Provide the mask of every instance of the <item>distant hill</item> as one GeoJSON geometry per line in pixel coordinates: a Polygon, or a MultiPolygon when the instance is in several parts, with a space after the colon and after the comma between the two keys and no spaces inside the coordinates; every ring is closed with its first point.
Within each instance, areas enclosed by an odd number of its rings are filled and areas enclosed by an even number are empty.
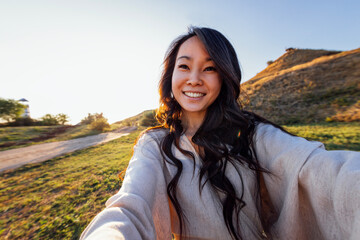
{"type": "Polygon", "coordinates": [[[335,51],[300,49],[287,49],[286,53],[270,64],[262,71],[248,81],[241,85],[241,96],[240,101],[244,103],[245,109],[252,111],[279,124],[294,123],[306,123],[326,121],[360,121],[360,49],[348,51],[335,51]]]}
{"type": "Polygon", "coordinates": [[[125,119],[114,123],[115,124],[119,124],[121,126],[138,126],[140,125],[140,121],[144,118],[145,115],[153,111],[154,110],[146,110],[136,115],[125,119]]]}

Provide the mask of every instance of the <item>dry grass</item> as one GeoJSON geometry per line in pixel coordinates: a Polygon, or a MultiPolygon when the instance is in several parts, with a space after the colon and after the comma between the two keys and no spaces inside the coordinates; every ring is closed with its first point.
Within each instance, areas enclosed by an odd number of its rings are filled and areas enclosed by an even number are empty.
{"type": "Polygon", "coordinates": [[[323,56],[327,56],[339,53],[339,51],[316,50],[304,49],[300,51],[296,49],[292,50],[289,50],[266,68],[250,80],[248,81],[253,82],[254,82],[260,79],[273,74],[282,70],[291,68],[294,66],[300,65],[304,63],[307,63],[313,60],[323,56]]]}
{"type": "MultiPolygon", "coordinates": [[[[304,55],[303,59],[306,59],[306,55],[311,55],[309,62],[297,61],[302,63],[295,65],[289,64],[285,66],[282,62],[288,62],[289,53],[285,54],[252,79],[240,86],[243,90],[240,101],[247,102],[246,109],[253,111],[271,120],[281,124],[321,122],[333,117],[333,120],[339,120],[340,116],[334,117],[340,113],[342,120],[360,121],[358,114],[354,114],[358,108],[357,102],[360,100],[360,49],[354,50],[337,53],[333,52],[329,55],[322,56],[315,58],[310,54],[312,50],[293,50],[299,58],[304,55]],[[347,116],[349,114],[353,115],[351,117],[347,116]]],[[[318,50],[314,50],[316,54],[318,50]]]]}
{"type": "Polygon", "coordinates": [[[143,117],[148,113],[155,110],[146,110],[142,112],[141,113],[134,116],[114,123],[115,124],[122,127],[123,126],[140,126],[140,122],[143,117]]]}

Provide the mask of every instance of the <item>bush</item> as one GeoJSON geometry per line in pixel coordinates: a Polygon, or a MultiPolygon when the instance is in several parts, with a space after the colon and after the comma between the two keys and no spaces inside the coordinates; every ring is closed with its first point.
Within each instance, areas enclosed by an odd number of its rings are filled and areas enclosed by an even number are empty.
{"type": "Polygon", "coordinates": [[[267,64],[268,66],[272,64],[273,63],[275,62],[273,60],[269,60],[268,62],[267,60],[267,64]]]}
{"type": "Polygon", "coordinates": [[[18,117],[20,118],[16,118],[15,121],[10,122],[2,124],[4,125],[2,126],[33,126],[40,125],[38,121],[29,117],[25,118],[18,117]]]}
{"type": "Polygon", "coordinates": [[[89,129],[93,130],[102,131],[100,132],[106,131],[111,129],[110,124],[109,124],[107,119],[103,116],[103,113],[98,113],[92,114],[88,113],[88,116],[81,120],[80,124],[85,125],[89,125],[89,129]]]}
{"type": "Polygon", "coordinates": [[[81,125],[85,125],[90,124],[95,121],[95,114],[92,114],[88,113],[88,116],[82,119],[80,123],[81,125]]]}
{"type": "Polygon", "coordinates": [[[92,122],[89,126],[90,129],[95,130],[102,131],[100,132],[106,131],[111,129],[110,125],[107,120],[106,118],[102,117],[103,118],[99,118],[92,122]]]}
{"type": "Polygon", "coordinates": [[[142,126],[149,127],[158,125],[158,123],[155,117],[156,112],[154,111],[156,110],[152,110],[152,111],[145,113],[142,118],[140,122],[141,127],[142,126]]]}
{"type": "Polygon", "coordinates": [[[31,118],[29,117],[25,117],[27,118],[17,118],[16,117],[15,122],[14,122],[8,125],[15,126],[31,126],[36,125],[37,122],[31,118]]]}
{"type": "Polygon", "coordinates": [[[56,117],[57,120],[59,124],[64,125],[69,121],[69,116],[63,113],[59,113],[61,114],[57,114],[56,117]]]}
{"type": "Polygon", "coordinates": [[[60,124],[58,119],[57,116],[51,115],[52,114],[47,114],[43,116],[40,120],[41,120],[41,124],[45,126],[49,126],[58,125],[60,124]]]}
{"type": "Polygon", "coordinates": [[[103,113],[96,113],[92,114],[88,113],[88,116],[82,119],[80,123],[81,125],[85,125],[90,124],[96,121],[96,120],[104,118],[103,113]]]}

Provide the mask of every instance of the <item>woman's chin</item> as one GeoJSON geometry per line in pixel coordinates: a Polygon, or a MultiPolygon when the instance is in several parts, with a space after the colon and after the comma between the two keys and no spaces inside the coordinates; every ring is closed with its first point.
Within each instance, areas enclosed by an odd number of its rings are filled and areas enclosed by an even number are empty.
{"type": "Polygon", "coordinates": [[[182,111],[187,114],[204,114],[206,111],[206,107],[205,109],[200,107],[182,107],[182,111]]]}

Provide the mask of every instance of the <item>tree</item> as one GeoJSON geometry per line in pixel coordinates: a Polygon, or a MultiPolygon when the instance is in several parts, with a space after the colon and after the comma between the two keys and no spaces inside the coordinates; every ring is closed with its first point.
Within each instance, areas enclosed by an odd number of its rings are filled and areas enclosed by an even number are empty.
{"type": "Polygon", "coordinates": [[[59,125],[59,120],[58,122],[57,116],[49,114],[44,115],[41,119],[41,123],[46,126],[59,125]]]}
{"type": "Polygon", "coordinates": [[[22,114],[23,114],[26,107],[26,106],[22,104],[15,100],[11,99],[7,99],[0,98],[0,118],[5,120],[9,122],[12,121],[13,121],[17,118],[20,118],[22,114]]]}
{"type": "Polygon", "coordinates": [[[61,114],[57,114],[56,117],[57,120],[59,124],[64,125],[69,121],[69,116],[63,113],[59,113],[61,114]]]}

